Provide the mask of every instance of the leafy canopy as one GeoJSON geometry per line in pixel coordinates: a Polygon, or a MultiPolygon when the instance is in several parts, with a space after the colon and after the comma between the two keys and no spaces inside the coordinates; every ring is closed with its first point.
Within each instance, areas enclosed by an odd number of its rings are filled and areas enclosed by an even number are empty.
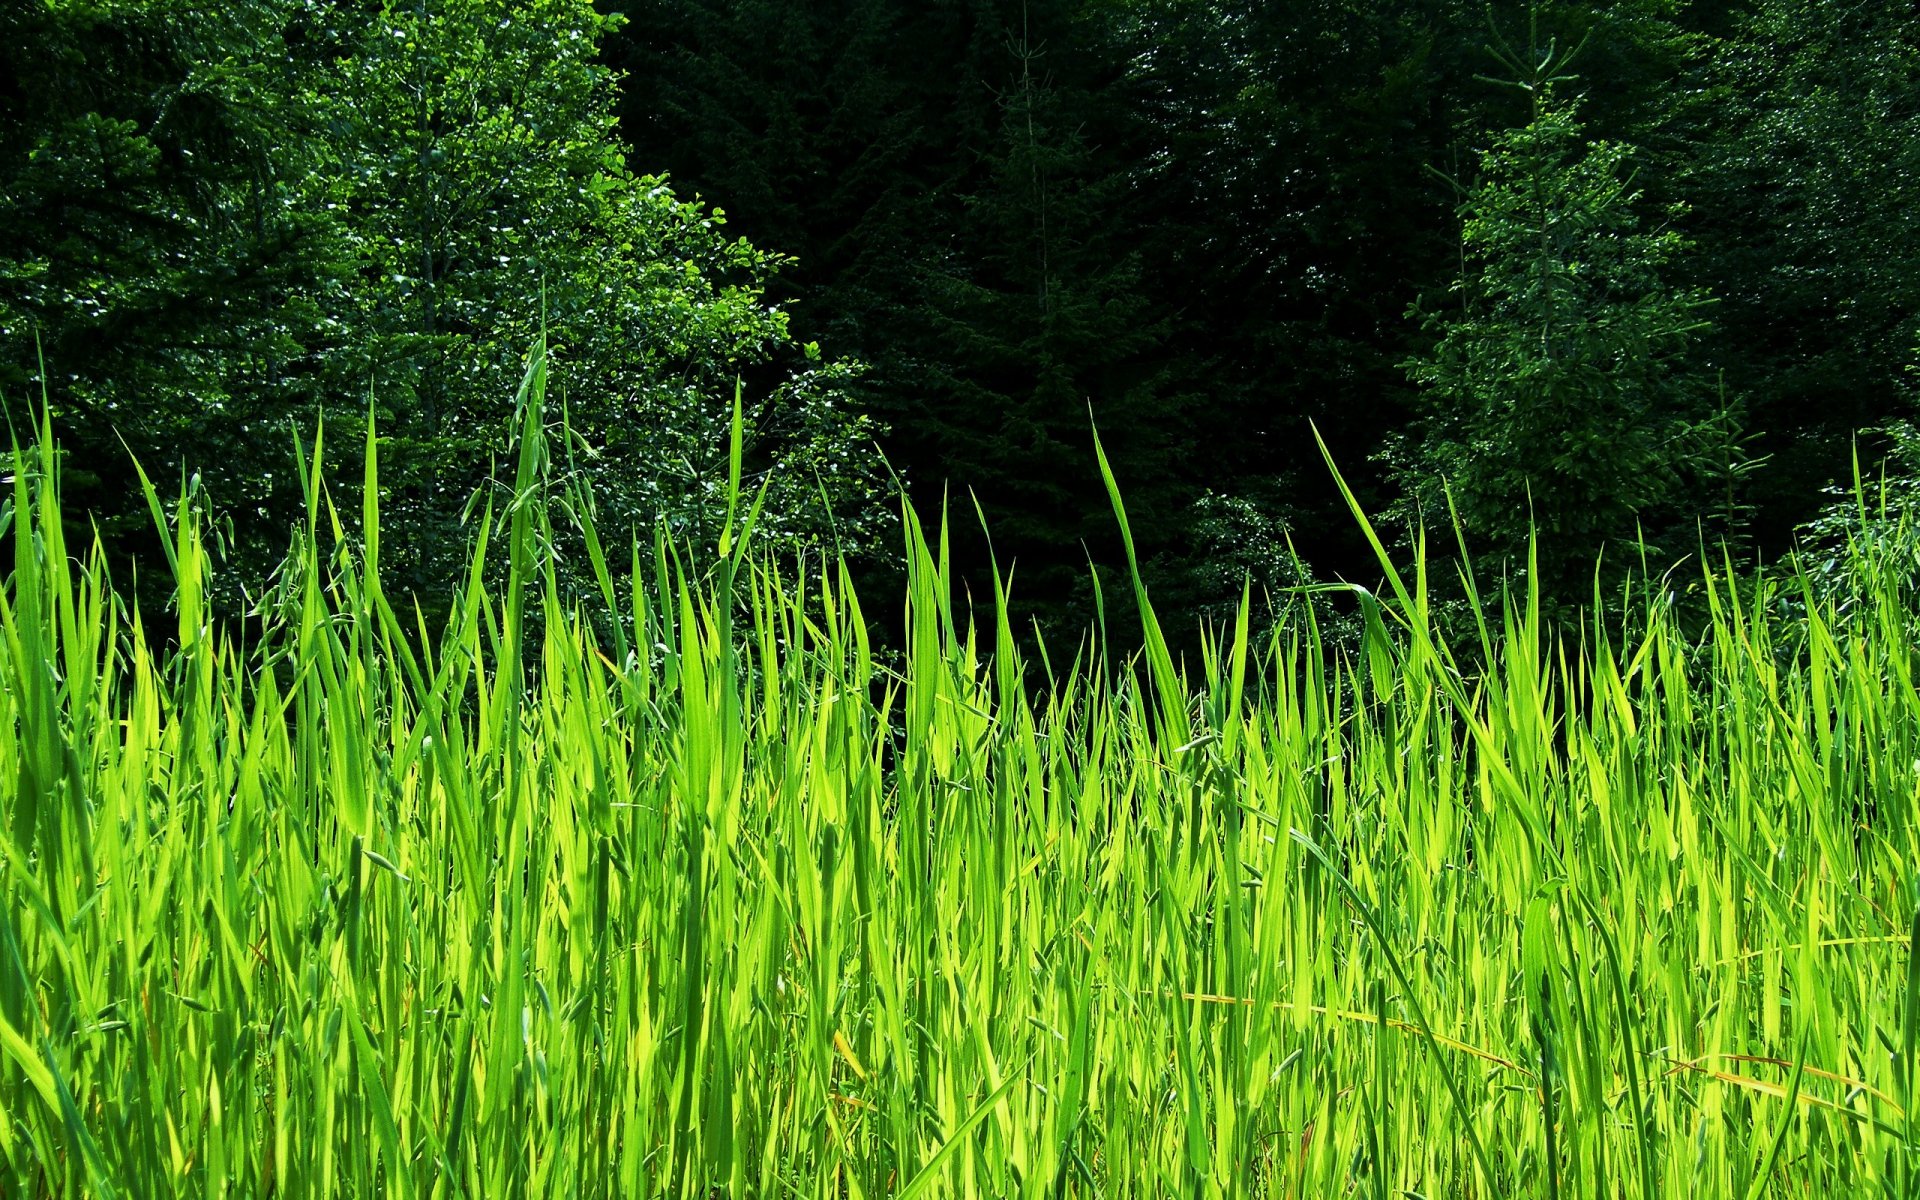
{"type": "Polygon", "coordinates": [[[599,41],[617,22],[584,0],[433,0],[369,7],[296,0],[247,0],[217,9],[170,0],[49,6],[15,17],[7,64],[23,72],[22,99],[0,125],[0,192],[18,215],[0,235],[0,383],[16,401],[39,390],[41,344],[58,426],[76,462],[76,495],[130,554],[143,549],[127,450],[159,477],[198,472],[206,500],[229,519],[241,579],[258,584],[273,568],[299,501],[290,437],[325,417],[334,447],[355,448],[369,402],[391,444],[383,488],[395,584],[434,597],[456,576],[467,537],[462,515],[511,434],[520,349],[544,330],[555,347],[555,383],[575,438],[562,462],[591,478],[603,527],[696,529],[712,520],[735,384],[748,382],[751,468],[772,474],[764,536],[794,546],[833,540],[855,550],[877,532],[868,427],[839,401],[853,368],[796,342],[765,286],[788,261],[728,235],[722,213],[675,197],[664,179],[631,171],[613,126],[614,75],[596,60],[599,41]]]}

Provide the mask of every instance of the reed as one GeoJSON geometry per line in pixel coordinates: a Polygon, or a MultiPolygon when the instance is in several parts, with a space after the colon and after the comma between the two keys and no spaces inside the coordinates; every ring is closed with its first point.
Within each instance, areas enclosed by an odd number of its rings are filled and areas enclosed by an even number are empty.
{"type": "Polygon", "coordinates": [[[1393,577],[1357,654],[1335,653],[1310,626],[1259,638],[1246,609],[1186,667],[1173,660],[1138,587],[1148,649],[1131,665],[1110,661],[1098,636],[1029,665],[1000,609],[976,623],[951,600],[943,535],[908,519],[903,665],[882,666],[844,570],[758,558],[737,471],[727,530],[696,567],[689,547],[641,546],[618,571],[586,530],[604,625],[563,594],[545,550],[543,352],[533,354],[515,495],[478,516],[473,572],[441,628],[398,608],[380,586],[377,486],[353,540],[309,464],[309,518],[273,606],[244,624],[208,612],[209,548],[188,506],[155,504],[178,590],[166,646],[120,600],[97,551],[63,543],[56,456],[45,438],[15,454],[8,528],[15,555],[0,600],[0,1191],[9,1196],[237,1197],[1690,1196],[1915,1195],[1920,740],[1912,581],[1866,560],[1847,596],[1701,571],[1702,627],[1648,593],[1626,625],[1551,636],[1533,596],[1476,596],[1484,642],[1469,664],[1434,635],[1424,567],[1393,577]],[[491,545],[508,563],[503,583],[479,568],[491,545]]]}

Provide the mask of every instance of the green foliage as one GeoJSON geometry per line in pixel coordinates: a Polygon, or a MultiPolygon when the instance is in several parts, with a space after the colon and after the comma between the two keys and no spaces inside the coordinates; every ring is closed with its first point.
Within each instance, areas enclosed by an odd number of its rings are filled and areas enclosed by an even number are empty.
{"type": "Polygon", "coordinates": [[[1687,243],[1665,223],[1646,228],[1624,144],[1585,141],[1574,104],[1555,96],[1554,62],[1523,76],[1534,106],[1529,124],[1499,134],[1481,158],[1481,175],[1461,202],[1463,272],[1446,301],[1417,312],[1434,345],[1405,364],[1422,395],[1414,434],[1396,455],[1411,515],[1444,520],[1449,496],[1472,543],[1515,562],[1538,529],[1538,567],[1553,595],[1582,596],[1591,584],[1592,564],[1606,552],[1633,562],[1644,548],[1639,531],[1690,538],[1689,519],[1710,514],[1698,496],[1736,468],[1731,407],[1688,362],[1688,350],[1705,325],[1706,292],[1673,284],[1671,267],[1687,243]]]}
{"type": "Polygon", "coordinates": [[[1920,832],[1911,801],[1920,734],[1908,580],[1870,573],[1844,606],[1813,593],[1799,615],[1704,571],[1705,630],[1683,629],[1662,597],[1644,604],[1635,636],[1555,641],[1531,594],[1488,599],[1485,658],[1467,670],[1434,638],[1423,572],[1393,574],[1356,657],[1334,654],[1307,629],[1258,649],[1245,612],[1183,673],[1156,636],[1137,674],[1084,662],[1029,690],[1011,628],[956,619],[940,540],[906,530],[908,650],[897,673],[877,667],[844,570],[786,572],[744,536],[752,504],[735,489],[702,578],[664,540],[602,639],[555,584],[543,488],[545,353],[525,371],[515,485],[492,527],[510,568],[422,629],[382,586],[383,542],[337,535],[323,476],[311,475],[286,605],[238,634],[213,603],[205,528],[151,496],[175,587],[177,634],[161,649],[131,620],[96,548],[67,542],[49,430],[10,463],[12,565],[0,594],[0,1012],[0,1188],[24,1200],[77,1196],[1295,1196],[1366,1195],[1617,1197],[1900,1194],[1915,1179],[1920,940],[1912,920],[1920,832]]]}
{"type": "MultiPolygon", "coordinates": [[[[1768,467],[1754,479],[1764,530],[1776,545],[1822,504],[1822,486],[1849,478],[1856,434],[1903,419],[1911,402],[1902,377],[1920,320],[1920,26],[1897,3],[1826,4],[1803,0],[1755,0],[1737,7],[1700,88],[1713,99],[1713,120],[1694,131],[1686,188],[1696,207],[1687,224],[1700,249],[1689,272],[1724,299],[1714,315],[1719,332],[1703,347],[1746,403],[1768,467]]],[[[1869,439],[1857,447],[1871,465],[1888,444],[1869,439]]]]}
{"type": "Polygon", "coordinates": [[[663,179],[630,171],[613,130],[611,73],[595,61],[599,41],[615,23],[583,0],[433,0],[368,8],[301,0],[252,0],[229,8],[141,0],[107,6],[45,6],[10,48],[29,69],[26,100],[6,126],[5,195],[21,202],[0,246],[0,323],[12,399],[25,400],[37,382],[36,339],[44,343],[58,424],[100,489],[78,497],[114,531],[130,527],[128,447],[161,479],[197,472],[211,504],[237,522],[238,580],[256,587],[275,565],[302,495],[288,447],[319,415],[349,436],[329,439],[329,463],[355,448],[370,398],[389,441],[386,507],[395,585],[440,605],[466,557],[465,508],[515,429],[509,398],[524,346],[543,330],[556,346],[554,375],[573,435],[561,461],[592,482],[601,520],[610,530],[666,526],[703,542],[726,476],[719,446],[738,381],[749,381],[750,470],[774,480],[761,535],[787,546],[868,546],[885,523],[867,423],[843,403],[854,368],[797,342],[764,287],[786,260],[729,236],[720,213],[675,198],[663,179]]]}
{"type": "Polygon", "coordinates": [[[887,457],[924,504],[979,502],[993,531],[993,544],[963,528],[952,546],[958,580],[986,595],[992,560],[1014,568],[1017,624],[1034,617],[1065,636],[1093,616],[1088,547],[1106,567],[1117,561],[1093,467],[1089,416],[1098,422],[1137,503],[1141,541],[1157,555],[1181,551],[1185,504],[1199,493],[1197,457],[1207,427],[1198,367],[1169,370],[1174,329],[1155,301],[1134,218],[1140,129],[1118,84],[1124,49],[1113,45],[1108,14],[1075,0],[969,0],[925,5],[648,0],[611,44],[612,58],[629,72],[622,126],[640,149],[734,211],[758,239],[790,249],[800,262],[784,279],[806,332],[872,365],[856,391],[861,408],[885,424],[887,457]]]}
{"type": "MultiPolygon", "coordinates": [[[[1133,502],[1144,576],[1161,602],[1188,616],[1230,611],[1241,592],[1234,562],[1266,570],[1285,530],[1313,575],[1371,579],[1376,568],[1308,451],[1315,431],[1371,507],[1440,517],[1445,476],[1481,548],[1513,556],[1540,519],[1548,592],[1585,595],[1593,555],[1659,561],[1725,535],[1738,553],[1779,551],[1848,468],[1856,437],[1907,416],[1899,377],[1920,320],[1918,26],[1897,6],[1808,0],[636,0],[626,21],[588,0],[23,1],[0,7],[0,397],[13,410],[38,397],[43,347],[76,510],[99,522],[118,562],[159,553],[133,495],[127,447],[167,480],[193,477],[235,565],[223,585],[258,590],[302,501],[286,446],[325,416],[327,468],[355,474],[362,420],[370,410],[385,438],[393,584],[441,604],[509,432],[518,349],[544,329],[570,439],[556,449],[554,471],[592,480],[600,520],[612,529],[665,527],[706,543],[720,503],[716,452],[738,381],[752,434],[744,469],[772,482],[760,536],[794,548],[874,546],[892,506],[875,502],[890,468],[927,506],[979,504],[998,540],[956,531],[950,552],[956,588],[985,599],[994,565],[1010,567],[1015,619],[1071,635],[1089,620],[1120,566],[1093,482],[1090,415],[1133,502]],[[1512,45],[1578,47],[1583,89],[1577,111],[1547,86],[1558,67],[1512,45]],[[1448,178],[1474,176],[1492,129],[1505,129],[1468,194],[1463,244],[1449,212],[1448,178]],[[1485,88],[1488,41],[1523,88],[1485,88]]],[[[580,545],[558,547],[566,587],[587,590],[580,545]]],[[[1893,446],[1874,433],[1860,439],[1867,472],[1893,446]]]]}
{"type": "Polygon", "coordinates": [[[326,131],[332,162],[328,200],[349,212],[361,286],[354,289],[356,340],[375,398],[393,416],[398,485],[390,506],[409,537],[404,560],[421,564],[425,582],[451,579],[464,550],[455,524],[493,456],[511,437],[513,416],[498,403],[518,366],[515,350],[543,330],[556,347],[555,375],[577,443],[570,464],[592,478],[601,521],[614,530],[666,522],[680,535],[703,543],[725,475],[711,448],[723,443],[733,381],[748,370],[771,388],[755,399],[755,455],[779,480],[765,531],[797,546],[833,536],[836,513],[849,548],[868,544],[880,510],[865,426],[834,406],[851,371],[793,343],[784,313],[764,303],[763,286],[784,260],[725,235],[722,215],[675,198],[659,178],[631,174],[614,138],[609,73],[594,62],[598,41],[614,21],[573,0],[519,5],[462,1],[391,8],[368,27],[316,24],[314,58],[334,63],[328,92],[302,98],[326,131]]]}
{"type": "Polygon", "coordinates": [[[72,464],[74,497],[121,546],[146,545],[126,445],[169,479],[199,470],[243,521],[289,485],[283,420],[332,388],[364,389],[335,373],[321,351],[339,337],[336,316],[345,250],[337,220],[321,207],[299,204],[294,188],[317,163],[296,109],[282,102],[293,69],[267,3],[207,4],[156,2],[9,5],[0,41],[0,73],[14,85],[0,118],[0,320],[0,396],[17,418],[39,394],[42,349],[72,464]]]}
{"type": "MultiPolygon", "coordinates": [[[[1423,169],[1496,106],[1466,99],[1487,31],[1480,5],[1343,0],[1340,4],[979,2],[920,5],[649,0],[609,45],[629,74],[622,124],[639,146],[802,261],[786,278],[805,329],[875,364],[859,391],[862,406],[886,419],[888,455],[929,502],[945,487],[973,492],[990,518],[1000,562],[1019,562],[1015,601],[1069,633],[1092,612],[1084,561],[1115,568],[1119,551],[1073,464],[1089,462],[1084,413],[1092,408],[1135,505],[1135,524],[1156,594],[1187,615],[1234,605],[1240,584],[1213,570],[1199,498],[1209,493],[1286,512],[1324,574],[1371,569],[1311,453],[1311,420],[1346,462],[1363,461],[1402,417],[1407,381],[1396,365],[1413,346],[1405,302],[1455,261],[1439,182],[1423,169]]],[[[1599,62],[1638,65],[1608,116],[1638,119],[1671,35],[1650,3],[1556,10],[1564,25],[1592,29],[1599,62]]],[[[983,591],[984,547],[956,537],[956,570],[983,591]]]]}
{"type": "Polygon", "coordinates": [[[1292,524],[1281,515],[1286,512],[1284,497],[1273,493],[1229,495],[1209,492],[1196,502],[1190,523],[1191,555],[1185,562],[1185,577],[1169,572],[1178,583],[1173,596],[1217,627],[1227,627],[1237,616],[1243,594],[1252,600],[1256,628],[1272,630],[1276,636],[1284,636],[1308,624],[1316,625],[1331,645],[1358,645],[1350,623],[1337,614],[1329,595],[1346,589],[1321,582],[1294,545],[1292,524]]]}
{"type": "MultiPolygon", "coordinates": [[[[1290,4],[1169,0],[947,0],[908,7],[865,0],[645,0],[609,42],[610,59],[627,70],[621,125],[643,154],[733,211],[756,240],[790,249],[801,262],[777,284],[793,297],[797,328],[874,365],[857,392],[862,408],[885,419],[888,457],[930,504],[945,489],[976,494],[993,524],[999,561],[1019,563],[1015,602],[1069,632],[1091,613],[1085,560],[1113,575],[1121,547],[1099,528],[1100,500],[1080,484],[1090,406],[1135,503],[1135,525],[1156,594],[1186,615],[1234,605],[1240,584],[1210,570],[1202,495],[1267,507],[1294,527],[1301,552],[1325,577],[1373,571],[1312,453],[1311,422],[1343,462],[1367,465],[1355,486],[1381,506],[1395,490],[1370,457],[1418,404],[1400,363],[1425,347],[1407,301],[1442,286],[1459,264],[1445,182],[1427,168],[1455,169],[1485,128],[1510,124],[1526,97],[1480,86],[1490,23],[1510,29],[1518,6],[1439,0],[1290,4]]],[[[1595,82],[1585,111],[1599,136],[1643,144],[1663,173],[1686,156],[1712,104],[1697,79],[1711,45],[1670,0],[1529,4],[1540,36],[1583,42],[1595,82]]],[[[955,570],[982,593],[988,560],[983,542],[956,535],[955,570]]]]}
{"type": "Polygon", "coordinates": [[[1848,597],[1856,593],[1861,576],[1891,573],[1920,585],[1920,429],[1907,420],[1871,432],[1889,447],[1875,474],[1865,474],[1858,465],[1851,488],[1829,487],[1828,500],[1816,517],[1801,528],[1796,564],[1826,595],[1848,597]]]}

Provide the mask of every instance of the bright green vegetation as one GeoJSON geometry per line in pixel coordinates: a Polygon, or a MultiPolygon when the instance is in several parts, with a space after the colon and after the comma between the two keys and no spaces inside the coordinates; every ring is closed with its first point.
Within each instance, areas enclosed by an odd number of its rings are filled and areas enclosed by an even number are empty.
{"type": "Polygon", "coordinates": [[[1421,572],[1365,611],[1370,634],[1354,656],[1335,654],[1307,627],[1262,640],[1244,618],[1182,672],[1153,629],[1137,671],[1107,671],[1097,641],[1024,672],[1005,621],[975,629],[948,599],[941,542],[908,523],[907,646],[898,671],[876,662],[844,574],[757,559],[747,496],[699,571],[664,546],[635,559],[625,591],[590,538],[589,565],[619,617],[600,637],[555,581],[541,490],[541,354],[525,390],[517,496],[484,522],[511,569],[498,587],[477,569],[443,628],[423,629],[380,588],[378,533],[350,548],[312,470],[309,525],[264,617],[220,626],[204,603],[210,554],[193,518],[171,522],[178,644],[162,649],[118,603],[98,557],[66,544],[46,445],[16,460],[9,530],[16,555],[0,613],[0,779],[8,780],[0,854],[0,1157],[7,1196],[1602,1196],[1913,1195],[1915,788],[1920,776],[1910,583],[1862,558],[1858,588],[1731,591],[1717,574],[1699,578],[1709,621],[1692,633],[1662,600],[1633,603],[1631,631],[1551,642],[1529,602],[1485,598],[1484,670],[1462,666],[1432,635],[1421,572]]]}

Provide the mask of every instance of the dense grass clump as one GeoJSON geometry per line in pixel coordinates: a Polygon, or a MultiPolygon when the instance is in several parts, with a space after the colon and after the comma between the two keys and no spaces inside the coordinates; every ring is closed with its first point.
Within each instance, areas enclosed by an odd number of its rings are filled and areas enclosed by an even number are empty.
{"type": "Polygon", "coordinates": [[[397,612],[380,586],[377,505],[352,551],[312,477],[313,521],[263,617],[227,626],[204,607],[208,554],[192,518],[170,519],[178,642],[160,649],[118,604],[97,556],[68,557],[50,448],[16,459],[1,655],[0,1191],[9,1196],[1582,1196],[1914,1195],[1916,791],[1920,766],[1910,581],[1870,567],[1843,597],[1803,587],[1797,607],[1703,574],[1708,625],[1690,634],[1657,596],[1639,604],[1627,635],[1551,640],[1527,600],[1488,603],[1480,668],[1464,669],[1433,635],[1421,576],[1368,611],[1361,652],[1335,656],[1306,628],[1263,642],[1243,619],[1183,673],[1154,629],[1136,671],[1113,670],[1090,641],[1075,665],[1023,667],[1005,621],[977,630],[952,609],[939,545],[910,524],[905,667],[878,666],[845,575],[755,561],[745,502],[702,572],[664,548],[634,560],[628,590],[588,539],[606,633],[564,599],[542,545],[539,355],[533,359],[518,493],[481,523],[510,563],[504,585],[477,569],[442,629],[397,612]]]}

